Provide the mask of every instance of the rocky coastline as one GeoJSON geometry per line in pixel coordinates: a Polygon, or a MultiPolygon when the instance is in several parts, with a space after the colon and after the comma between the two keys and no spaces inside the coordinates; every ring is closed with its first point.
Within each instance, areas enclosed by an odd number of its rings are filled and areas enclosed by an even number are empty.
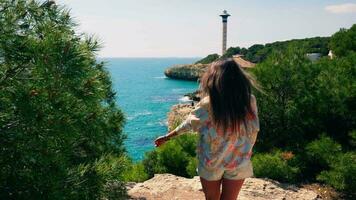
{"type": "Polygon", "coordinates": [[[209,65],[210,64],[190,64],[186,65],[177,65],[167,68],[164,72],[165,75],[169,78],[183,80],[193,81],[197,81],[206,70],[209,65]]]}
{"type": "MultiPolygon", "coordinates": [[[[210,65],[212,63],[208,64],[196,63],[197,64],[176,65],[170,67],[165,70],[164,73],[168,78],[191,81],[196,81],[200,78],[210,65]]],[[[251,68],[255,67],[255,63],[253,63],[247,60],[243,59],[242,55],[237,54],[232,57],[232,58],[240,67],[244,69],[251,68]]]]}

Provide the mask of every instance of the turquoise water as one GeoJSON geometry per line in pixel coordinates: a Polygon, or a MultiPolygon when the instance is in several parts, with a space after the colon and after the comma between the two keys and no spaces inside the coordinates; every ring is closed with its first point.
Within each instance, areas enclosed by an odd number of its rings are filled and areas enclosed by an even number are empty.
{"type": "Polygon", "coordinates": [[[167,113],[172,105],[185,101],[182,96],[186,93],[191,92],[197,89],[198,83],[187,81],[172,80],[165,77],[163,72],[168,67],[175,64],[189,64],[195,62],[199,58],[104,58],[103,60],[107,62],[107,68],[111,74],[114,88],[117,93],[117,100],[118,104],[125,114],[127,121],[124,130],[128,137],[125,143],[126,148],[130,157],[136,161],[142,159],[145,152],[154,149],[153,141],[156,137],[167,132],[167,113]]]}

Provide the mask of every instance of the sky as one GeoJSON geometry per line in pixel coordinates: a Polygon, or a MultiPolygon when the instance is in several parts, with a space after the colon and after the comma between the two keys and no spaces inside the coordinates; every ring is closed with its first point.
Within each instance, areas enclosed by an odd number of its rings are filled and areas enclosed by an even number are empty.
{"type": "Polygon", "coordinates": [[[221,53],[222,39],[222,21],[219,15],[226,9],[231,16],[228,21],[227,47],[233,46],[248,47],[254,44],[261,44],[292,39],[320,36],[330,36],[341,28],[350,28],[356,21],[356,0],[295,0],[291,1],[281,0],[158,0],[56,0],[57,4],[65,5],[69,9],[75,21],[79,24],[78,31],[93,35],[98,38],[102,45],[102,49],[98,53],[98,57],[203,57],[212,53],[221,53]]]}

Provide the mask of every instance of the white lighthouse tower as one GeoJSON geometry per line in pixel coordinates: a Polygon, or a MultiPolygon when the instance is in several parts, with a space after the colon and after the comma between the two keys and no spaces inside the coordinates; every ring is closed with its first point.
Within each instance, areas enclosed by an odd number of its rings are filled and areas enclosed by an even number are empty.
{"type": "Polygon", "coordinates": [[[222,40],[223,38],[222,45],[222,55],[224,54],[226,50],[227,34],[227,20],[230,15],[228,14],[226,10],[225,11],[224,9],[223,14],[219,15],[222,17],[223,29],[223,36],[222,40]]]}

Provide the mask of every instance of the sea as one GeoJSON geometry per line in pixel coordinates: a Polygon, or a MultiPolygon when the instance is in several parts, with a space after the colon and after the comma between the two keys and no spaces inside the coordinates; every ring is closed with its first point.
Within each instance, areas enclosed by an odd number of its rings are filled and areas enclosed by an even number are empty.
{"type": "Polygon", "coordinates": [[[172,80],[164,76],[164,70],[169,67],[176,64],[190,64],[196,62],[200,58],[101,58],[106,64],[106,68],[110,72],[114,90],[116,91],[116,100],[118,105],[125,115],[126,121],[124,128],[124,133],[128,136],[124,143],[130,157],[135,161],[139,161],[143,159],[145,152],[149,151],[154,149],[154,141],[156,137],[167,133],[167,114],[172,106],[175,104],[188,102],[189,100],[184,94],[195,91],[198,87],[197,83],[193,81],[172,80]]]}

